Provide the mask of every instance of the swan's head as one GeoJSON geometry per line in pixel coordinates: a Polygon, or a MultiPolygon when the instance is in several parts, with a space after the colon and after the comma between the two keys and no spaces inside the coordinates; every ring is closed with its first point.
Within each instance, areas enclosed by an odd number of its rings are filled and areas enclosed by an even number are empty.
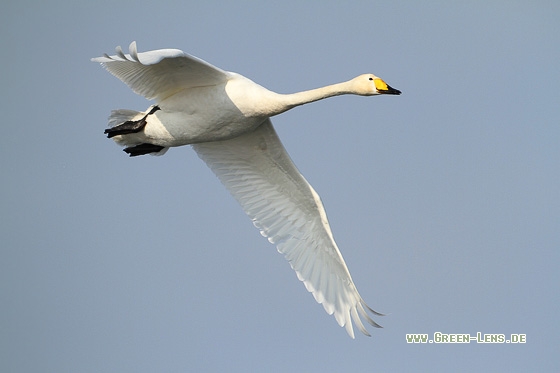
{"type": "Polygon", "coordinates": [[[364,74],[355,78],[350,81],[353,89],[353,93],[360,95],[366,96],[382,94],[399,95],[402,93],[398,90],[391,87],[387,84],[380,78],[372,74],[364,74]]]}

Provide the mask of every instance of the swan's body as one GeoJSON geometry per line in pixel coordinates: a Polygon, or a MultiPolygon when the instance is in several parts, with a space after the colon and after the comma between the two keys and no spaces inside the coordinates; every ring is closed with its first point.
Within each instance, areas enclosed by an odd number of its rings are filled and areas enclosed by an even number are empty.
{"type": "Polygon", "coordinates": [[[137,53],[134,41],[127,56],[118,46],[116,56],[106,56],[93,59],[131,87],[133,91],[157,102],[145,112],[114,110],[109,120],[110,128],[104,131],[119,144],[126,146],[125,151],[132,156],[147,154],[163,154],[168,148],[190,144],[230,191],[263,234],[288,260],[300,279],[329,314],[334,314],[337,321],[354,338],[352,320],[364,334],[369,335],[360,319],[360,315],[373,326],[380,327],[369,316],[365,310],[380,315],[367,306],[358,293],[332,235],[322,203],[318,195],[293,164],[276,134],[269,118],[299,105],[342,94],[374,95],[379,94],[401,94],[373,74],[365,74],[346,82],[308,91],[286,95],[274,93],[238,74],[224,71],[179,50],[168,49],[137,53]]]}

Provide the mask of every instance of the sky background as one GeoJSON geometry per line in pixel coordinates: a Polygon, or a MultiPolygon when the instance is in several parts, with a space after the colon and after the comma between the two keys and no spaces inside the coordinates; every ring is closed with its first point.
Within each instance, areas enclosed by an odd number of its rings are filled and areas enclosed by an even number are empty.
{"type": "Polygon", "coordinates": [[[0,139],[0,372],[108,372],[263,371],[318,372],[363,371],[559,371],[560,156],[560,3],[556,1],[393,2],[383,1],[284,1],[280,2],[150,1],[6,1],[0,14],[2,135],[0,139]],[[295,163],[323,199],[335,237],[363,298],[371,307],[389,316],[375,318],[385,329],[371,329],[372,338],[359,335],[352,341],[305,289],[281,255],[257,231],[228,192],[189,147],[171,149],[165,156],[130,158],[102,134],[112,108],[144,110],[151,104],[90,60],[135,40],[140,50],[179,48],[226,70],[240,73],[271,90],[286,93],[318,87],[372,72],[403,92],[402,96],[333,98],[301,107],[274,118],[274,125],[295,163]],[[527,344],[406,344],[406,333],[439,333],[526,333],[527,344]]]}

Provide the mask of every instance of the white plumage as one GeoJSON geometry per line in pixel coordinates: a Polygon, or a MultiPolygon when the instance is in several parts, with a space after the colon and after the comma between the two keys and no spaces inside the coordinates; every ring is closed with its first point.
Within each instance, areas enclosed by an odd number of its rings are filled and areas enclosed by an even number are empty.
{"type": "Polygon", "coordinates": [[[170,147],[191,144],[201,159],[208,165],[239,203],[265,237],[286,257],[299,278],[329,314],[333,314],[340,326],[344,326],[349,335],[354,338],[352,321],[364,335],[369,335],[360,318],[379,328],[366,312],[381,315],[367,306],[359,294],[334,239],[320,198],[294,165],[277,136],[269,118],[299,105],[336,95],[347,94],[371,95],[400,93],[372,74],[365,74],[346,82],[308,91],[286,95],[274,93],[238,74],[224,71],[179,50],[169,49],[138,53],[133,41],[126,56],[118,46],[116,55],[91,59],[100,63],[110,72],[131,87],[134,92],[157,102],[144,113],[127,110],[114,110],[109,121],[108,136],[126,147],[125,151],[132,156],[147,154],[162,154],[170,147]]]}

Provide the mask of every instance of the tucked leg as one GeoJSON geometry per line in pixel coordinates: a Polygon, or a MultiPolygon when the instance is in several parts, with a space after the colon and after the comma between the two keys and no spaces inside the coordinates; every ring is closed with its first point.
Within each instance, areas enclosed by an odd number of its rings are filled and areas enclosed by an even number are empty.
{"type": "Polygon", "coordinates": [[[122,150],[125,151],[131,157],[148,154],[151,153],[156,153],[164,149],[164,148],[165,147],[147,143],[142,144],[131,147],[128,147],[122,150]]]}
{"type": "Polygon", "coordinates": [[[108,138],[111,138],[115,136],[139,132],[143,130],[147,123],[146,119],[150,115],[154,113],[158,110],[160,110],[159,106],[154,106],[151,111],[142,118],[142,119],[134,121],[127,121],[119,125],[109,128],[104,131],[108,138]]]}

